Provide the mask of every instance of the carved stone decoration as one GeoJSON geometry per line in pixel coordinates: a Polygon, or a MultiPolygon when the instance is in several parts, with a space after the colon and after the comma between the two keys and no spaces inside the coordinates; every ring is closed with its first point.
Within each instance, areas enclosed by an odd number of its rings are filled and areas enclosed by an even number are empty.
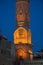
{"type": "Polygon", "coordinates": [[[19,1],[21,2],[17,2],[16,5],[16,17],[17,25],[20,26],[26,26],[28,28],[30,27],[28,26],[30,24],[29,20],[30,22],[29,10],[29,3],[24,1],[19,1]],[[27,23],[28,21],[28,24],[27,23]]]}

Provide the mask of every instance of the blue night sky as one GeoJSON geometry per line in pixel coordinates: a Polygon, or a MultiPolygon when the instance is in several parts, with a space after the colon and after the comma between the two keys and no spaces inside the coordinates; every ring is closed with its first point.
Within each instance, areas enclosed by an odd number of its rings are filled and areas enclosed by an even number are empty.
{"type": "MultiPolygon", "coordinates": [[[[30,0],[30,23],[32,35],[32,39],[33,49],[33,51],[41,50],[39,49],[43,48],[43,0],[30,0]]],[[[0,30],[2,30],[2,35],[6,36],[8,39],[8,41],[13,41],[13,33],[16,27],[16,0],[0,0],[0,30]]]]}

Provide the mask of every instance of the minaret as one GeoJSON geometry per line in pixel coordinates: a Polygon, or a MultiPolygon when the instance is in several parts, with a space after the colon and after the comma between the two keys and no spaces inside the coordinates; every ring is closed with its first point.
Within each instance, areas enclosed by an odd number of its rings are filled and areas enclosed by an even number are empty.
{"type": "Polygon", "coordinates": [[[32,50],[32,46],[31,37],[30,24],[30,1],[28,0],[16,0],[16,30],[14,32],[14,43],[16,47],[16,55],[18,58],[22,57],[20,58],[32,60],[33,59],[32,50]]]}

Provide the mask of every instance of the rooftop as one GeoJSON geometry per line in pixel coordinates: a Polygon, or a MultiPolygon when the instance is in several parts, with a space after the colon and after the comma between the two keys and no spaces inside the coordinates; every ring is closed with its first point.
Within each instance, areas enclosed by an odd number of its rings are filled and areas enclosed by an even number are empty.
{"type": "Polygon", "coordinates": [[[7,40],[8,39],[4,36],[0,35],[0,40],[3,39],[7,40]]]}

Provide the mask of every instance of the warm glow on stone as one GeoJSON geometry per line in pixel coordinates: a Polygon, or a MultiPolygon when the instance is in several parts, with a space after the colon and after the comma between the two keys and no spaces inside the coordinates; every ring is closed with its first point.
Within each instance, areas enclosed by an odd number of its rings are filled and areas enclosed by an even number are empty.
{"type": "Polygon", "coordinates": [[[28,54],[24,52],[26,51],[19,49],[16,53],[18,57],[18,58],[22,57],[22,59],[26,59],[27,55],[28,54]]]}
{"type": "Polygon", "coordinates": [[[30,2],[23,0],[19,1],[21,0],[17,0],[16,5],[16,22],[17,26],[15,31],[14,34],[14,41],[16,53],[16,55],[18,58],[22,57],[22,59],[28,59],[33,60],[32,50],[31,37],[30,24],[30,11],[29,13],[30,9],[30,2]]]}
{"type": "Polygon", "coordinates": [[[19,13],[17,16],[16,16],[18,21],[25,21],[25,14],[20,15],[19,13]]]}
{"type": "Polygon", "coordinates": [[[31,34],[29,30],[28,32],[25,28],[21,27],[17,29],[14,33],[14,44],[20,44],[18,43],[27,44],[31,44],[31,34]]]}

